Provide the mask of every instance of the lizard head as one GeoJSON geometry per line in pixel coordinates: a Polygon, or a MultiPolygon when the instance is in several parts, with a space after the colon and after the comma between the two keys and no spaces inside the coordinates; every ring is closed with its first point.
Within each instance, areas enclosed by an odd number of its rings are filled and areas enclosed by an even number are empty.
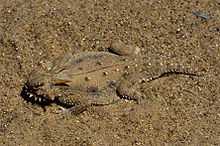
{"type": "Polygon", "coordinates": [[[24,98],[28,101],[32,101],[36,103],[49,103],[53,102],[54,98],[54,96],[50,93],[52,93],[51,82],[51,75],[45,72],[35,71],[33,71],[29,76],[29,77],[22,90],[21,95],[24,98]]]}
{"type": "Polygon", "coordinates": [[[47,105],[56,102],[55,100],[60,96],[60,91],[62,92],[64,88],[66,88],[65,89],[69,87],[68,82],[70,82],[69,80],[59,79],[54,76],[50,73],[41,71],[33,71],[30,75],[21,92],[21,96],[26,100],[34,103],[38,103],[42,105],[46,104],[47,105]]]}

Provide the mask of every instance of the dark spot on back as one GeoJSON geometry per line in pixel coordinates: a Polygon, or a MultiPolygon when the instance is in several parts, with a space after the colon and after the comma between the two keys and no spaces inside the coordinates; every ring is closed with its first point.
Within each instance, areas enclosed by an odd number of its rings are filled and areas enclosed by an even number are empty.
{"type": "Polygon", "coordinates": [[[98,92],[98,87],[96,86],[90,86],[92,87],[88,87],[87,91],[90,92],[95,93],[93,92],[98,92]]]}

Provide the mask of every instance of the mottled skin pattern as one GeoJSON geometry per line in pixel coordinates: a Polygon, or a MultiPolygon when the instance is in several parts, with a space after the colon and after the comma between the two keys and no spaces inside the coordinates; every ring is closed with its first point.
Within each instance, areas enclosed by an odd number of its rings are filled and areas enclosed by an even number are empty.
{"type": "MultiPolygon", "coordinates": [[[[132,69],[134,73],[136,67],[140,64],[140,57],[136,57],[140,54],[140,49],[137,47],[124,44],[120,41],[111,44],[110,52],[84,52],[73,55],[71,54],[66,54],[56,59],[53,63],[51,68],[47,71],[33,71],[30,76],[23,89],[22,93],[40,103],[49,102],[58,104],[68,108],[73,113],[79,113],[85,110],[88,106],[95,105],[107,105],[115,102],[122,98],[132,100],[136,100],[139,104],[145,96],[136,89],[136,83],[142,79],[143,76],[138,73],[129,74],[132,69]]],[[[155,73],[155,75],[147,76],[143,81],[149,81],[158,78],[163,75],[169,73],[174,73],[191,74],[186,72],[181,72],[171,69],[155,73]]]]}

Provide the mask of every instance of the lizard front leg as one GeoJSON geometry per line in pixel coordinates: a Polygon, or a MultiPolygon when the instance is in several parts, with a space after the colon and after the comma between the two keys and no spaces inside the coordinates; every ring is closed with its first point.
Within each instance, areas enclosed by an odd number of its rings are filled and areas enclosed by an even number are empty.
{"type": "Polygon", "coordinates": [[[70,93],[66,91],[65,93],[61,94],[63,96],[59,96],[55,98],[55,103],[65,108],[64,110],[72,114],[78,114],[84,111],[88,108],[92,106],[103,106],[112,104],[116,103],[119,99],[118,97],[113,94],[111,90],[105,90],[103,91],[91,92],[87,92],[75,91],[71,93],[70,93]]]}
{"type": "Polygon", "coordinates": [[[63,110],[64,111],[68,113],[76,115],[83,112],[90,106],[91,106],[91,103],[88,102],[84,96],[76,93],[72,93],[74,94],[69,94],[67,95],[63,94],[59,96],[56,97],[54,101],[56,104],[61,106],[63,110]]]}

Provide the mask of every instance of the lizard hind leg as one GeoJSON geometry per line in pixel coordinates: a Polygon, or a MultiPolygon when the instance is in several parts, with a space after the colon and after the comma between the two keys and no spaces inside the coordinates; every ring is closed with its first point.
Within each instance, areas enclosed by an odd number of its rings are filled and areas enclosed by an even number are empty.
{"type": "Polygon", "coordinates": [[[118,96],[124,99],[133,100],[137,102],[138,104],[142,103],[142,101],[145,97],[146,99],[145,95],[138,91],[133,83],[127,80],[123,80],[117,88],[116,91],[118,96]]]}

